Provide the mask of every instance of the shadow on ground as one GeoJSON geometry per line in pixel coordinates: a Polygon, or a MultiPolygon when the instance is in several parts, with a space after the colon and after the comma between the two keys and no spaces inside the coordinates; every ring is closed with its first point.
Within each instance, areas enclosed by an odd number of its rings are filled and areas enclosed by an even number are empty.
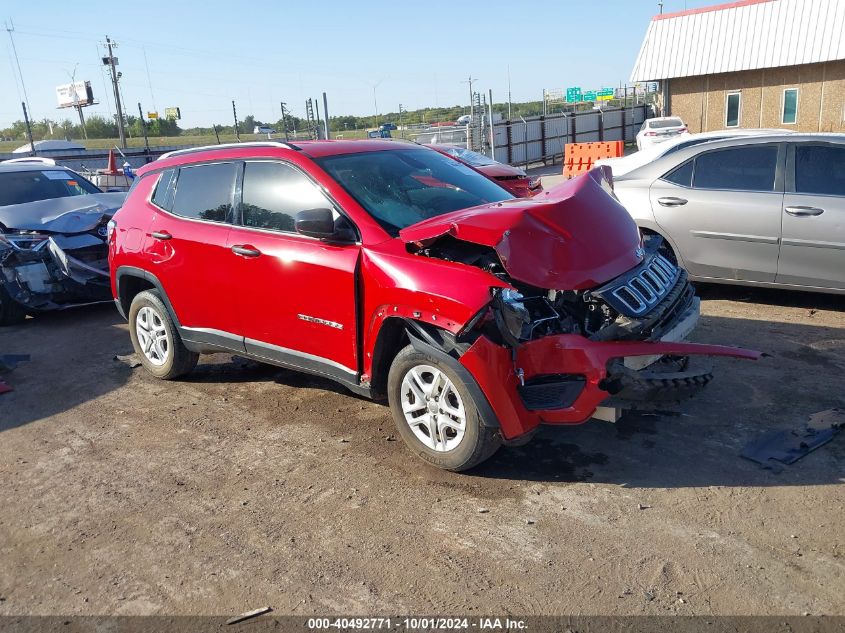
{"type": "MultiPolygon", "coordinates": [[[[739,457],[742,446],[770,429],[798,428],[813,412],[845,405],[842,376],[845,371],[845,316],[842,328],[813,324],[806,318],[757,320],[750,311],[748,319],[705,315],[693,338],[698,341],[761,348],[772,356],[757,362],[716,359],[716,378],[705,391],[683,405],[683,415],[669,417],[630,412],[615,424],[594,421],[573,427],[544,427],[526,447],[504,449],[468,476],[487,479],[610,482],[633,487],[730,486],[789,486],[840,483],[845,472],[845,433],[777,475],[739,457]]],[[[2,331],[2,352],[29,354],[33,357],[7,377],[17,391],[0,396],[0,432],[65,411],[125,385],[134,370],[113,358],[131,349],[125,325],[110,305],[43,316],[2,331]]],[[[335,401],[330,412],[303,419],[306,423],[326,426],[353,438],[349,451],[379,452],[377,440],[384,441],[390,414],[386,407],[377,425],[361,419],[350,425],[344,409],[359,408],[358,397],[328,380],[219,354],[205,360],[184,382],[228,384],[274,382],[291,387],[316,389],[344,396],[343,402],[335,401]]],[[[803,308],[833,310],[845,306],[845,297],[707,286],[702,289],[705,301],[723,299],[803,308]]],[[[399,450],[379,457],[401,470],[425,468],[409,451],[399,450]]],[[[179,382],[161,384],[162,393],[179,388],[179,382]]],[[[262,401],[250,402],[250,392],[242,391],[247,405],[261,407],[262,401]]],[[[132,391],[125,390],[126,407],[132,407],[132,391]]],[[[446,474],[447,479],[467,476],[446,474]]]]}

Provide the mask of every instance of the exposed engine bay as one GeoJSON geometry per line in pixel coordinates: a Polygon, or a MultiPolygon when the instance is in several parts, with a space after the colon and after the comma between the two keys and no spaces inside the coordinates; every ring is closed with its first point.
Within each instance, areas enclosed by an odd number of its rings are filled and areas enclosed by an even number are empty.
{"type": "MultiPolygon", "coordinates": [[[[554,334],[580,334],[593,341],[626,340],[659,340],[693,305],[694,293],[686,278],[686,273],[657,253],[660,244],[653,242],[644,253],[641,264],[606,284],[590,290],[566,290],[538,288],[512,279],[503,266],[497,252],[489,247],[462,241],[446,235],[416,252],[420,255],[477,266],[509,284],[512,288],[494,288],[489,318],[493,319],[500,337],[493,335],[493,339],[513,346],[554,334]]],[[[484,327],[483,319],[470,325],[484,328],[489,336],[492,329],[484,327]]]]}
{"type": "MultiPolygon", "coordinates": [[[[514,360],[521,345],[554,335],[575,334],[596,342],[629,341],[682,341],[696,325],[699,317],[699,302],[685,272],[658,253],[660,242],[654,241],[643,250],[640,264],[605,284],[586,290],[542,289],[514,280],[505,269],[497,252],[491,248],[444,236],[416,253],[420,255],[477,266],[506,282],[510,287],[493,287],[491,304],[466,326],[461,334],[469,342],[482,335],[511,349],[514,360]]],[[[712,380],[712,365],[707,359],[657,355],[615,359],[609,362],[603,388],[614,395],[622,408],[671,410],[679,400],[692,396],[712,380]]],[[[520,380],[519,393],[527,409],[562,408],[570,405],[583,388],[583,377],[575,375],[546,375],[524,381],[521,368],[513,367],[520,380]]]]}

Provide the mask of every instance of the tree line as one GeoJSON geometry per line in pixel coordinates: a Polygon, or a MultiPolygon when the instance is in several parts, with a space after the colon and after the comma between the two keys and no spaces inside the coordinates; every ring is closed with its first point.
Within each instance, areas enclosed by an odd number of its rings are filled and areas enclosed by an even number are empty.
{"type": "MultiPolygon", "coordinates": [[[[329,117],[330,132],[342,133],[346,130],[355,130],[375,128],[386,123],[398,125],[420,125],[455,121],[460,116],[469,112],[468,106],[455,105],[450,107],[428,107],[404,112],[394,111],[366,116],[343,115],[329,117]]],[[[144,122],[148,137],[176,137],[182,135],[192,135],[235,134],[234,121],[228,124],[204,127],[180,128],[175,120],[155,119],[144,122]]],[[[55,139],[81,140],[85,138],[81,125],[68,119],[57,121],[45,118],[31,123],[34,140],[55,139]]],[[[256,126],[268,126],[279,132],[307,131],[309,124],[304,118],[287,114],[285,120],[261,121],[251,114],[238,121],[238,133],[251,134],[256,126]]],[[[94,115],[86,118],[85,131],[90,139],[109,139],[118,137],[118,129],[115,119],[94,115]]],[[[543,101],[511,103],[511,119],[517,120],[543,113],[543,101]]],[[[24,121],[16,121],[11,126],[0,130],[0,138],[26,142],[28,138],[24,121]]],[[[125,119],[127,135],[131,137],[143,137],[142,121],[138,116],[127,115],[125,119]]],[[[508,119],[508,105],[504,103],[495,103],[492,109],[504,119],[508,119]]]]}

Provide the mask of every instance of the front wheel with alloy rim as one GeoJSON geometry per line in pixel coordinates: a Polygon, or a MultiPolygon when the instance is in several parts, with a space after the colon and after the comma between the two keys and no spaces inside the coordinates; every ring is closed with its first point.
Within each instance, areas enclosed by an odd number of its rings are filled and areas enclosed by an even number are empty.
{"type": "Polygon", "coordinates": [[[471,468],[493,455],[502,443],[498,430],[482,424],[476,402],[455,371],[444,362],[408,346],[398,353],[391,366],[388,377],[388,397],[392,413],[400,435],[411,450],[426,461],[446,470],[461,471],[471,468]]]}
{"type": "Polygon", "coordinates": [[[130,335],[135,352],[145,369],[158,378],[169,380],[189,373],[198,363],[198,354],[190,351],[185,347],[163,302],[157,292],[152,290],[139,293],[132,301],[129,312],[130,335]]]}

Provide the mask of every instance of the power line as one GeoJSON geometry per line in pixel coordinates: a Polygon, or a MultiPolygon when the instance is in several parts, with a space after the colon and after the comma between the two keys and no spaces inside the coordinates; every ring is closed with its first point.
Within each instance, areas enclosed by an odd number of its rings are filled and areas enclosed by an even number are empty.
{"type": "Polygon", "coordinates": [[[17,52],[13,36],[12,33],[16,30],[10,17],[9,23],[4,22],[4,27],[8,34],[10,39],[14,56],[16,62],[22,90],[27,109],[31,112],[31,108],[26,89],[17,52]]]}
{"type": "Polygon", "coordinates": [[[154,111],[157,111],[157,109],[150,76],[150,71],[146,51],[143,47],[143,54],[150,94],[154,111]]]}

